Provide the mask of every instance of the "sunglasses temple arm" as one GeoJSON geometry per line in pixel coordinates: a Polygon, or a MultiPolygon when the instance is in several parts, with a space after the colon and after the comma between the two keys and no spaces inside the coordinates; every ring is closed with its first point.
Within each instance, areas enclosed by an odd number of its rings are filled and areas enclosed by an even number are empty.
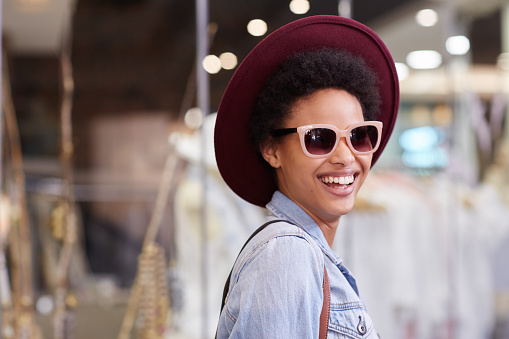
{"type": "Polygon", "coordinates": [[[293,133],[295,133],[297,132],[297,128],[286,128],[284,129],[277,129],[270,132],[272,133],[270,133],[272,137],[279,137],[293,133]]]}

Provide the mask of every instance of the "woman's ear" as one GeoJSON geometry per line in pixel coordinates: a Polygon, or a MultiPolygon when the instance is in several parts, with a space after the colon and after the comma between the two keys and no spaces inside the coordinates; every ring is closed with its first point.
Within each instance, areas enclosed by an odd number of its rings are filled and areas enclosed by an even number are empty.
{"type": "Polygon", "coordinates": [[[261,153],[263,157],[271,166],[275,168],[279,168],[280,167],[280,163],[277,152],[277,145],[275,141],[274,140],[270,140],[261,145],[260,147],[261,153]]]}

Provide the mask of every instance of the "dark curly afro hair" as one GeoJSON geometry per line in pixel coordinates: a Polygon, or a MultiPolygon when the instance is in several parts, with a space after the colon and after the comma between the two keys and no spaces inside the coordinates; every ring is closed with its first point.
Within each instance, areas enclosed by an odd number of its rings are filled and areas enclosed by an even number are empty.
{"type": "Polygon", "coordinates": [[[353,55],[345,51],[326,48],[315,51],[309,51],[296,54],[283,62],[279,68],[268,80],[260,93],[253,110],[249,128],[250,137],[253,144],[259,151],[261,146],[270,140],[270,132],[275,129],[282,128],[285,121],[290,115],[292,106],[296,101],[310,95],[319,90],[331,88],[344,90],[356,97],[360,102],[365,120],[376,120],[381,102],[377,86],[378,82],[376,75],[366,64],[362,58],[353,55]]]}

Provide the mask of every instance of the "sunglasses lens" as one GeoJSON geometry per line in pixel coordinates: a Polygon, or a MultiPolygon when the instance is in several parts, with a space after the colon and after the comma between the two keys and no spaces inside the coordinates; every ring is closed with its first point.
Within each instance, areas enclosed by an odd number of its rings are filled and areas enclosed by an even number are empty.
{"type": "Polygon", "coordinates": [[[370,125],[364,126],[357,127],[351,130],[350,135],[350,139],[352,146],[356,151],[361,152],[370,152],[376,146],[378,139],[378,130],[375,126],[370,125]]]}
{"type": "Polygon", "coordinates": [[[330,153],[334,147],[336,140],[336,134],[333,130],[326,128],[314,128],[306,131],[304,139],[306,148],[309,153],[315,155],[322,155],[330,153]]]}

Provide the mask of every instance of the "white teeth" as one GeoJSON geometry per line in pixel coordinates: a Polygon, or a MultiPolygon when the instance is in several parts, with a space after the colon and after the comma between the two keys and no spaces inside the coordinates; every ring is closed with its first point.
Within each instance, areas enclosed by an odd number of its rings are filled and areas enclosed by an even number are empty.
{"type": "Polygon", "coordinates": [[[353,175],[349,175],[351,176],[339,177],[325,176],[320,178],[321,181],[327,184],[328,183],[334,183],[342,185],[347,185],[353,183],[354,179],[354,177],[353,175]]]}

